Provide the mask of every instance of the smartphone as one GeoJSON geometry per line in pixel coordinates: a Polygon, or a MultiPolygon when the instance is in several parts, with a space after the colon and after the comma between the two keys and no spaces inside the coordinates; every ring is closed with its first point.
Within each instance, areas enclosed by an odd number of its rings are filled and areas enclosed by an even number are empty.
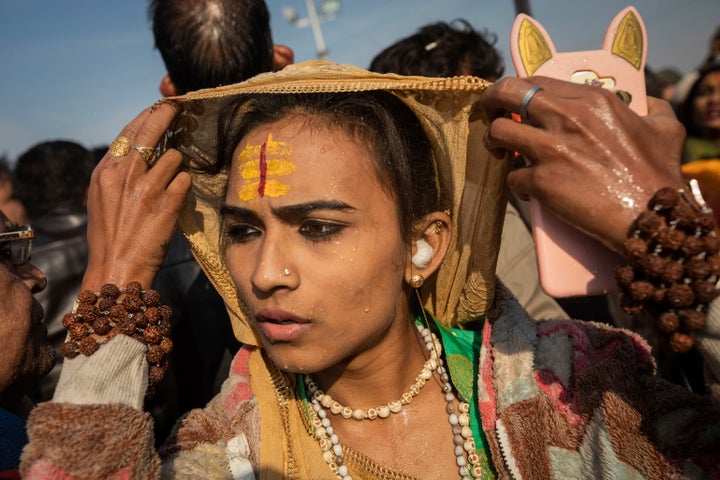
{"type": "MultiPolygon", "coordinates": [[[[627,7],[616,15],[607,29],[602,49],[558,53],[550,37],[541,24],[531,17],[523,14],[517,16],[512,27],[510,44],[512,60],[519,77],[539,75],[610,89],[626,102],[632,110],[641,115],[647,115],[645,72],[647,49],[647,37],[644,23],[634,7],[627,7]]],[[[559,298],[613,293],[619,291],[615,278],[615,268],[625,263],[622,257],[563,221],[538,201],[530,198],[531,217],[541,288],[551,296],[559,298]]]]}

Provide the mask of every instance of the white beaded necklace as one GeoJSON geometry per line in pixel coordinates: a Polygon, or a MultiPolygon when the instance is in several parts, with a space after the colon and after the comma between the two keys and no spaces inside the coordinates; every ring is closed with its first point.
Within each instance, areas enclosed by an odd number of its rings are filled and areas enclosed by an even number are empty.
{"type": "Polygon", "coordinates": [[[381,418],[387,418],[390,413],[397,413],[417,395],[422,387],[432,376],[433,370],[439,375],[447,404],[446,409],[454,438],[454,451],[459,474],[462,480],[469,480],[480,477],[482,470],[470,427],[469,404],[458,400],[458,413],[455,412],[455,398],[449,376],[444,366],[440,354],[442,346],[436,336],[427,327],[417,326],[429,353],[429,357],[409,392],[404,393],[401,400],[396,400],[376,409],[366,411],[344,407],[323,392],[307,374],[304,378],[310,395],[312,422],[315,429],[315,435],[322,451],[323,458],[339,480],[352,480],[343,461],[343,448],[331,424],[330,419],[325,408],[330,408],[332,413],[359,420],[381,418]],[[377,415],[371,414],[373,410],[377,415]]]}
{"type": "Polygon", "coordinates": [[[378,418],[383,419],[388,417],[391,413],[395,414],[400,412],[404,406],[410,403],[414,397],[418,395],[427,381],[432,378],[433,372],[437,370],[439,364],[437,350],[433,348],[431,343],[429,357],[426,361],[421,371],[417,376],[414,383],[409,388],[407,392],[403,393],[400,399],[391,401],[384,405],[379,406],[375,408],[371,408],[366,411],[362,409],[355,409],[344,406],[333,399],[317,386],[317,384],[306,376],[306,380],[308,387],[314,399],[318,401],[323,407],[329,410],[332,414],[339,415],[346,419],[354,419],[359,421],[367,419],[372,420],[378,418]]]}

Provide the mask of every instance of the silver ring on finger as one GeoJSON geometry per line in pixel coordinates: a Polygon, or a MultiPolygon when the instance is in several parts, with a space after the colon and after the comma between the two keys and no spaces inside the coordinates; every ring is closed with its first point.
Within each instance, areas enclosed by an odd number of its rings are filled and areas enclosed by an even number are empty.
{"type": "Polygon", "coordinates": [[[527,111],[528,105],[534,96],[539,92],[543,90],[543,88],[537,85],[534,85],[525,93],[521,101],[519,109],[519,113],[521,118],[523,122],[527,121],[528,117],[528,113],[527,111]]]}

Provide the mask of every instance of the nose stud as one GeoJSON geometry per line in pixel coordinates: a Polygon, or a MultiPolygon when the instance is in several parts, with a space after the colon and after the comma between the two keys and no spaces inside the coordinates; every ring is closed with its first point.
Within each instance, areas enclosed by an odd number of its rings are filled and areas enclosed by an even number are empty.
{"type": "Polygon", "coordinates": [[[286,269],[283,269],[282,274],[284,276],[289,276],[291,273],[289,269],[288,268],[284,268],[286,269]]]}

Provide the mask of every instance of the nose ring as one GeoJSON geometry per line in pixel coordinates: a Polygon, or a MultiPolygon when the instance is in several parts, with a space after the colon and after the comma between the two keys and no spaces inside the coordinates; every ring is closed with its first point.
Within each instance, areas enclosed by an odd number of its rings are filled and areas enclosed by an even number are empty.
{"type": "Polygon", "coordinates": [[[285,276],[289,276],[291,273],[289,269],[287,268],[286,268],[282,271],[282,275],[285,276]]]}

